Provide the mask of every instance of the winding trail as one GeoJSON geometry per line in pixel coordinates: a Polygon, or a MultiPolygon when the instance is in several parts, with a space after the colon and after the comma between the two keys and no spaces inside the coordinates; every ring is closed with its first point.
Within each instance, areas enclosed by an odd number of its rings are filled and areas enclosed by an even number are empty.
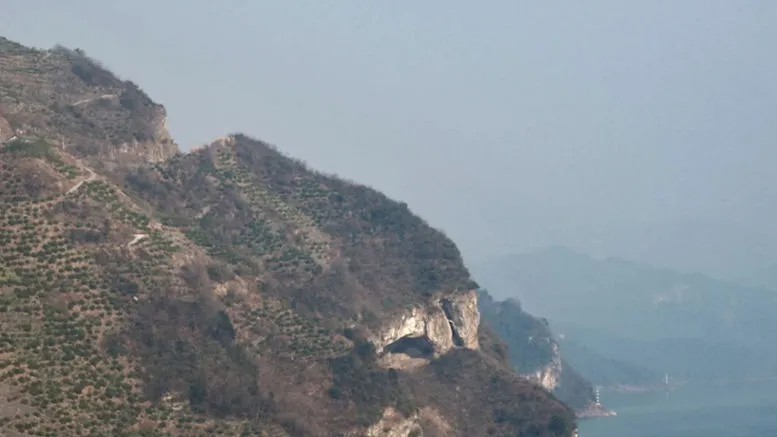
{"type": "Polygon", "coordinates": [[[134,236],[133,240],[129,242],[127,246],[128,248],[132,246],[144,238],[148,237],[147,236],[147,234],[134,234],[134,236]]]}
{"type": "Polygon", "coordinates": [[[210,211],[211,207],[212,206],[205,206],[201,212],[194,218],[199,219],[200,219],[203,217],[210,211]]]}
{"type": "Polygon", "coordinates": [[[69,194],[73,193],[79,189],[83,184],[87,182],[94,181],[97,177],[97,176],[91,169],[87,168],[89,167],[81,166],[91,174],[88,178],[82,180],[77,183],[66,192],[66,195],[69,194]]]}
{"type": "Polygon", "coordinates": [[[111,99],[118,98],[118,95],[114,94],[105,94],[103,95],[91,98],[82,99],[72,104],[70,105],[74,107],[75,107],[95,101],[111,99]]]}

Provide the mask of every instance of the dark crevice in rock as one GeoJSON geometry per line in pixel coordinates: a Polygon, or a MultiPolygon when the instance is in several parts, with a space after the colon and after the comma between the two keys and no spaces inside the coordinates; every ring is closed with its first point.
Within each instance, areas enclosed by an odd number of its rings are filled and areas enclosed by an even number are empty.
{"type": "Polygon", "coordinates": [[[441,299],[439,302],[449,324],[451,328],[452,334],[452,339],[455,346],[460,347],[464,347],[464,342],[458,331],[455,326],[453,319],[453,313],[454,311],[452,302],[448,299],[441,299]]]}
{"type": "Polygon", "coordinates": [[[419,337],[410,337],[406,336],[390,344],[384,349],[386,353],[398,353],[405,354],[412,358],[421,358],[432,359],[434,352],[434,345],[429,338],[425,336],[419,337]]]}

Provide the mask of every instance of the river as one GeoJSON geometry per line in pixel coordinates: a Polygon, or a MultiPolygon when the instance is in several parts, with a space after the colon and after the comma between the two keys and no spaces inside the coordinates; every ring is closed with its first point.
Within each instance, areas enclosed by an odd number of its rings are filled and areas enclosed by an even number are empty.
{"type": "Polygon", "coordinates": [[[604,406],[617,412],[617,416],[580,421],[578,437],[777,437],[777,380],[725,383],[702,385],[685,385],[671,392],[633,394],[601,393],[604,406]]]}

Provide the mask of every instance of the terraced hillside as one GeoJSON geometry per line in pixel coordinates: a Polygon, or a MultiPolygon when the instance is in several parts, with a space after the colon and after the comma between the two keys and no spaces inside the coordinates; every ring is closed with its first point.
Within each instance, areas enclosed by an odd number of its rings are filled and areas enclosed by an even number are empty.
{"type": "Polygon", "coordinates": [[[122,104],[121,95],[146,96],[129,82],[123,82],[81,54],[63,49],[37,52],[0,39],[0,299],[0,435],[20,436],[443,436],[568,436],[574,428],[573,414],[553,396],[510,371],[501,341],[479,325],[475,287],[454,244],[407,209],[372,189],[314,172],[269,146],[241,135],[232,135],[190,153],[181,155],[157,124],[164,109],[143,97],[140,104],[122,104]],[[107,96],[119,94],[118,106],[107,96]]]}

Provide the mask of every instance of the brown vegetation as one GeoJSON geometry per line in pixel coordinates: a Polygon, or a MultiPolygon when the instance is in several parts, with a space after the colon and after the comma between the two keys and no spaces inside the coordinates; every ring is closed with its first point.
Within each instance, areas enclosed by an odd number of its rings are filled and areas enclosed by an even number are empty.
{"type": "Polygon", "coordinates": [[[27,406],[20,414],[0,417],[0,429],[36,436],[334,436],[357,432],[376,422],[388,406],[410,417],[425,406],[434,406],[456,435],[565,435],[572,425],[569,411],[549,395],[506,370],[499,341],[485,330],[480,337],[487,352],[455,350],[415,373],[381,368],[366,335],[407,306],[422,306],[439,293],[453,293],[475,288],[454,244],[406,208],[372,189],[314,172],[265,144],[238,134],[186,155],[170,153],[155,125],[163,111],[133,84],[121,81],[78,52],[59,49],[47,54],[0,40],[0,109],[12,126],[27,132],[0,148],[0,386],[18,389],[11,402],[27,406]],[[129,152],[117,152],[117,144],[130,144],[129,152]]]}

